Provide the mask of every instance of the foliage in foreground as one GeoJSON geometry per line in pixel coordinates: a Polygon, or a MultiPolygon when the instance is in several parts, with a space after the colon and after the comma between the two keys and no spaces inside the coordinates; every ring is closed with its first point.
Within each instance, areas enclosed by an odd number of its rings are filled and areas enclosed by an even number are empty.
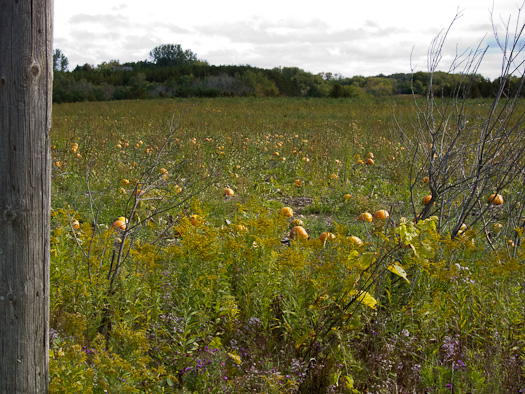
{"type": "MultiPolygon", "coordinates": [[[[507,253],[508,244],[522,239],[506,240],[499,226],[492,228],[490,248],[476,228],[470,228],[454,239],[437,231],[435,217],[414,224],[409,218],[414,194],[426,195],[428,186],[400,182],[408,163],[400,144],[384,125],[389,119],[392,102],[250,101],[197,101],[162,152],[171,105],[156,103],[67,106],[56,107],[53,140],[55,157],[51,278],[52,286],[51,391],[92,393],[161,392],[266,392],[270,393],[321,392],[414,392],[515,392],[525,388],[523,369],[525,338],[523,311],[525,306],[523,254],[518,246],[516,256],[507,253]],[[387,221],[360,222],[357,218],[361,212],[386,208],[392,214],[387,221]],[[300,217],[311,239],[288,240],[293,220],[300,217]],[[295,209],[294,217],[288,219],[279,213],[284,204],[295,209]],[[125,230],[110,225],[121,215],[129,221],[125,230]],[[357,164],[371,152],[376,165],[357,164]],[[223,197],[224,186],[235,189],[234,197],[223,197]],[[330,231],[336,238],[317,239],[323,231],[330,231]],[[364,243],[359,246],[350,236],[358,236],[364,243]]],[[[491,208],[495,223],[506,223],[502,208],[491,208]]],[[[404,111],[409,104],[398,101],[396,112],[404,111]]]]}

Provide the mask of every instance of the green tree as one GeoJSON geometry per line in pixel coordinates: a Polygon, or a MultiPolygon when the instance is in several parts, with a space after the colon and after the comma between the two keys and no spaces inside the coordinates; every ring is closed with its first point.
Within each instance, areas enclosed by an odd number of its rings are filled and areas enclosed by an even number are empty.
{"type": "Polygon", "coordinates": [[[99,64],[97,67],[98,70],[106,70],[117,71],[120,66],[120,61],[118,60],[113,59],[108,62],[105,61],[99,64]]]}
{"type": "Polygon", "coordinates": [[[249,70],[244,73],[242,77],[242,81],[250,88],[252,94],[257,97],[270,96],[276,96],[279,94],[279,90],[275,83],[264,75],[264,73],[260,71],[258,72],[251,71],[249,70]]]}
{"type": "Polygon", "coordinates": [[[380,77],[372,77],[367,79],[366,88],[367,92],[375,96],[383,96],[392,95],[394,90],[394,81],[386,78],[380,77]]]}
{"type": "Polygon", "coordinates": [[[53,71],[59,71],[64,72],[68,71],[68,68],[69,62],[66,56],[62,53],[60,49],[55,49],[53,52],[53,71]]]}
{"type": "Polygon", "coordinates": [[[196,54],[189,50],[183,50],[180,44],[163,44],[156,47],[151,51],[149,55],[152,62],[159,66],[181,66],[190,63],[190,64],[196,62],[197,60],[196,54]]]}

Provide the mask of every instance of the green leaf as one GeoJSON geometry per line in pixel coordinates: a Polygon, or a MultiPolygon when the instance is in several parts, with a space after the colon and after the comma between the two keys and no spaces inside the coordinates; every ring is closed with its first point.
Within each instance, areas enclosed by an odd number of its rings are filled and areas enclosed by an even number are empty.
{"type": "Polygon", "coordinates": [[[309,338],[314,338],[316,335],[315,331],[313,329],[305,334],[300,338],[296,341],[295,348],[298,349],[299,349],[301,345],[305,343],[309,338]]]}
{"type": "Polygon", "coordinates": [[[412,222],[406,222],[401,224],[395,229],[395,233],[399,235],[400,239],[403,244],[407,245],[411,244],[414,239],[417,239],[418,235],[418,230],[412,222]]]}
{"type": "Polygon", "coordinates": [[[208,345],[210,349],[219,349],[223,347],[220,337],[216,336],[209,344],[210,345],[208,345]]]}
{"type": "Polygon", "coordinates": [[[366,252],[368,253],[363,253],[360,260],[360,269],[365,270],[369,268],[373,263],[376,259],[376,253],[372,252],[366,252]]]}

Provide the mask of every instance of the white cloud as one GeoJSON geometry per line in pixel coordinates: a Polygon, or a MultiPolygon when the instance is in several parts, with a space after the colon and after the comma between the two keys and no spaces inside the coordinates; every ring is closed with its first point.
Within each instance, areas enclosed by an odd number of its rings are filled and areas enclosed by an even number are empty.
{"type": "MultiPolygon", "coordinates": [[[[454,55],[457,46],[460,50],[475,47],[485,34],[491,37],[490,11],[493,0],[441,0],[439,4],[421,0],[360,2],[347,0],[326,0],[313,6],[298,0],[268,0],[263,4],[234,0],[166,3],[160,0],[139,1],[133,0],[108,6],[105,1],[77,2],[66,0],[55,0],[55,47],[60,48],[69,59],[71,66],[87,63],[96,64],[118,58],[121,62],[146,60],[150,50],[163,43],[174,43],[192,51],[211,64],[248,64],[259,67],[295,66],[313,72],[329,71],[347,76],[386,74],[397,72],[410,72],[410,58],[413,47],[412,61],[419,70],[426,70],[426,54],[430,41],[442,29],[448,27],[458,9],[464,12],[450,32],[445,60],[454,55]]],[[[499,23],[517,10],[514,0],[495,0],[495,20],[499,23]]],[[[491,53],[483,72],[493,79],[497,74],[496,61],[491,53]]]]}

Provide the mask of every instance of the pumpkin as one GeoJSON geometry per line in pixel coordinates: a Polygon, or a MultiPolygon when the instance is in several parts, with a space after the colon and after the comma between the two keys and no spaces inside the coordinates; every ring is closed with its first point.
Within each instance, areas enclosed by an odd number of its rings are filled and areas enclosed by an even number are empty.
{"type": "Polygon", "coordinates": [[[240,233],[246,233],[248,232],[248,228],[244,225],[240,224],[234,226],[235,231],[239,232],[240,233]]]}
{"type": "Polygon", "coordinates": [[[126,225],[125,221],[119,220],[117,220],[113,222],[112,227],[113,229],[118,230],[124,230],[126,229],[126,225]]]}
{"type": "Polygon", "coordinates": [[[370,158],[366,160],[366,165],[373,165],[375,164],[373,159],[371,158],[370,158]]]}
{"type": "Polygon", "coordinates": [[[294,219],[291,224],[293,225],[291,226],[304,226],[304,222],[300,219],[294,219]]]}
{"type": "Polygon", "coordinates": [[[363,212],[365,213],[361,213],[358,218],[359,221],[372,222],[373,218],[372,214],[371,214],[367,212],[363,212]]]}
{"type": "Polygon", "coordinates": [[[363,243],[361,239],[355,236],[351,236],[348,238],[354,245],[359,246],[361,246],[363,243]]]}
{"type": "Polygon", "coordinates": [[[494,205],[502,205],[504,201],[502,195],[498,194],[492,194],[488,199],[488,203],[494,205]]]}
{"type": "Polygon", "coordinates": [[[432,195],[427,195],[423,198],[422,202],[424,205],[428,205],[430,202],[432,198],[432,195]]]}
{"type": "Polygon", "coordinates": [[[284,207],[280,209],[280,214],[286,217],[293,217],[293,212],[292,208],[288,207],[284,207]]]}
{"type": "Polygon", "coordinates": [[[322,242],[326,242],[326,240],[330,239],[334,239],[336,238],[334,234],[329,232],[323,232],[319,237],[319,238],[322,242]]]}
{"type": "Polygon", "coordinates": [[[389,215],[389,213],[385,210],[379,210],[375,212],[373,216],[374,219],[384,220],[388,219],[389,215]]]}
{"type": "Polygon", "coordinates": [[[296,240],[297,239],[308,239],[308,235],[305,229],[301,226],[296,226],[291,230],[289,238],[296,240]]]}
{"type": "Polygon", "coordinates": [[[202,220],[202,218],[200,216],[196,215],[191,215],[190,218],[190,222],[193,226],[197,226],[202,220]]]}
{"type": "Polygon", "coordinates": [[[223,193],[225,197],[233,197],[235,193],[233,189],[229,188],[225,188],[223,193]]]}

